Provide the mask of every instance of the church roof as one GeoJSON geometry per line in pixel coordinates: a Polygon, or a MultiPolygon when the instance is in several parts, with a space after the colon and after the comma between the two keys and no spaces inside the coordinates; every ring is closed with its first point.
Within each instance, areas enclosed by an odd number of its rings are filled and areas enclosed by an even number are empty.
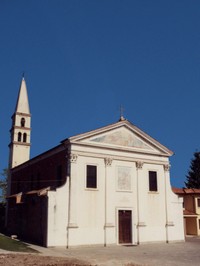
{"type": "Polygon", "coordinates": [[[65,143],[65,144],[69,143],[73,144],[74,143],[82,145],[98,146],[110,148],[120,147],[125,149],[134,150],[139,150],[138,148],[149,153],[159,153],[164,156],[169,156],[173,155],[173,152],[153,138],[127,120],[123,118],[117,122],[85,133],[79,134],[63,140],[61,143],[65,143]]]}
{"type": "Polygon", "coordinates": [[[127,120],[125,119],[120,119],[118,122],[93,130],[80,134],[75,135],[65,139],[60,142],[60,144],[48,150],[17,166],[11,169],[15,172],[17,169],[25,167],[27,164],[34,163],[39,160],[49,156],[64,149],[69,144],[73,144],[84,145],[103,148],[122,150],[130,152],[137,152],[141,153],[154,154],[160,156],[164,156],[168,157],[173,155],[173,152],[153,138],[127,120]]]}

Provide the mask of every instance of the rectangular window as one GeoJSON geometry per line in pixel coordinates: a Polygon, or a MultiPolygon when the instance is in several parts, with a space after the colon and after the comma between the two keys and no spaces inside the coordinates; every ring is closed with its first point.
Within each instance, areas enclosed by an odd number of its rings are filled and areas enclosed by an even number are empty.
{"type": "Polygon", "coordinates": [[[97,166],[91,165],[87,165],[87,167],[86,172],[87,170],[86,177],[86,188],[97,188],[97,166]]]}
{"type": "Polygon", "coordinates": [[[157,191],[157,172],[153,171],[149,171],[149,191],[157,191]]]}
{"type": "Polygon", "coordinates": [[[197,198],[197,205],[199,209],[200,207],[200,198],[197,198]]]}

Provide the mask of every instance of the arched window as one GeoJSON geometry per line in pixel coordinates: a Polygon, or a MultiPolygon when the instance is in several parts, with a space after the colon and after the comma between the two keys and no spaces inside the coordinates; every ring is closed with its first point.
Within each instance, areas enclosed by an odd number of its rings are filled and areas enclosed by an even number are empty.
{"type": "Polygon", "coordinates": [[[22,134],[21,132],[18,132],[18,142],[21,142],[22,134]]]}
{"type": "Polygon", "coordinates": [[[21,118],[21,127],[25,127],[25,118],[23,118],[25,117],[21,118]]]}
{"type": "Polygon", "coordinates": [[[23,135],[23,142],[26,142],[27,140],[27,134],[25,132],[23,135]]]}

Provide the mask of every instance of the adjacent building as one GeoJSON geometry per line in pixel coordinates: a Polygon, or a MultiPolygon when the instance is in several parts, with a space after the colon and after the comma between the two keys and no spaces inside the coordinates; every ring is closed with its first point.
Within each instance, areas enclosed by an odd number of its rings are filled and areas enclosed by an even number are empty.
{"type": "Polygon", "coordinates": [[[183,199],[183,208],[184,226],[185,234],[188,235],[200,235],[200,189],[196,189],[190,188],[191,189],[185,188],[181,188],[183,189],[177,188],[173,188],[174,193],[176,193],[179,197],[183,199]]]}

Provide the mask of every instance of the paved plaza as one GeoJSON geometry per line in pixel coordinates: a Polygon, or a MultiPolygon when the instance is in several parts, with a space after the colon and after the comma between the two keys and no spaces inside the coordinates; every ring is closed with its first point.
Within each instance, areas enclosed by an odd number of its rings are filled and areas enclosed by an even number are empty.
{"type": "Polygon", "coordinates": [[[66,249],[64,248],[39,248],[41,252],[45,255],[62,256],[73,257],[84,260],[88,261],[94,265],[111,265],[120,266],[132,262],[141,265],[159,266],[172,265],[176,266],[183,265],[191,265],[193,266],[200,265],[200,237],[187,237],[185,242],[170,243],[170,244],[163,243],[145,244],[137,246],[114,246],[104,247],[100,246],[92,247],[82,247],[66,249]]]}
{"type": "Polygon", "coordinates": [[[170,244],[163,243],[145,244],[137,246],[114,246],[104,247],[100,246],[84,247],[68,248],[70,249],[62,248],[45,248],[32,245],[30,246],[41,252],[41,255],[50,256],[63,257],[74,258],[87,261],[93,265],[106,266],[104,265],[113,266],[119,266],[126,265],[129,263],[134,263],[137,265],[163,266],[172,265],[176,266],[183,265],[190,265],[195,266],[200,265],[200,237],[187,237],[185,242],[170,243],[170,244]]]}

